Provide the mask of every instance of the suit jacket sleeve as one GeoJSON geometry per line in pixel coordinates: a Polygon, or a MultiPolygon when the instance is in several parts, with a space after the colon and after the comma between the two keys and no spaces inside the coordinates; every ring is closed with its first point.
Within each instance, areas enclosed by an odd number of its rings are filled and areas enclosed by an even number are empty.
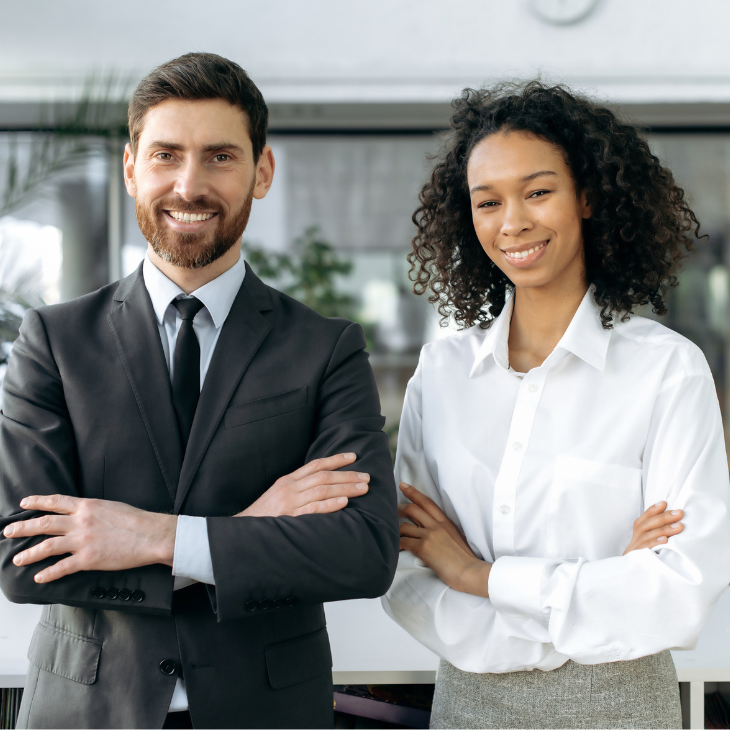
{"type": "Polygon", "coordinates": [[[288,599],[292,602],[316,603],[357,598],[370,598],[382,595],[391,583],[397,563],[399,539],[395,488],[387,437],[383,432],[384,419],[380,414],[379,397],[365,348],[365,339],[360,325],[350,324],[341,332],[318,390],[318,418],[306,461],[345,452],[354,452],[358,458],[348,469],[370,473],[370,488],[366,495],[352,499],[345,509],[329,514],[292,517],[207,517],[219,621],[251,615],[251,606],[263,600],[288,599]]]}
{"type": "Polygon", "coordinates": [[[9,523],[38,516],[44,513],[21,510],[19,503],[23,497],[31,495],[62,494],[82,497],[74,431],[64,394],[63,384],[51,350],[41,314],[31,309],[26,315],[12,353],[3,386],[4,394],[3,409],[0,415],[0,588],[10,601],[18,603],[56,603],[90,608],[123,610],[165,615],[171,612],[173,580],[170,567],[155,565],[109,575],[101,572],[80,572],[46,584],[37,584],[32,578],[44,568],[60,559],[56,556],[27,566],[17,567],[11,562],[14,555],[42,541],[43,537],[8,539],[1,532],[9,523]],[[124,601],[93,597],[92,589],[114,585],[141,591],[142,601],[124,601]]]}

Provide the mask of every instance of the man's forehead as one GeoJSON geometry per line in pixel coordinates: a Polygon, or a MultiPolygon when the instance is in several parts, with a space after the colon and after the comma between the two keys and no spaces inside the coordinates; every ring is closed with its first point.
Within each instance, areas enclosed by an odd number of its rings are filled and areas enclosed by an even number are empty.
{"type": "Polygon", "coordinates": [[[222,142],[226,146],[250,147],[251,143],[247,116],[244,111],[222,99],[202,100],[180,100],[175,99],[164,101],[148,110],[144,117],[139,142],[140,147],[157,146],[193,147],[204,149],[220,148],[222,142]]]}

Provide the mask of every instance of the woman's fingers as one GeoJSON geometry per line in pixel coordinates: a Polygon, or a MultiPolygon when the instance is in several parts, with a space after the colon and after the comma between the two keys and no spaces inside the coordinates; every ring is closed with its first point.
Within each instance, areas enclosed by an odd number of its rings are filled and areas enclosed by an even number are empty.
{"type": "Polygon", "coordinates": [[[409,537],[419,539],[423,537],[424,529],[423,527],[406,522],[402,522],[399,526],[400,535],[403,537],[409,537]]]}
{"type": "Polygon", "coordinates": [[[640,547],[654,547],[658,544],[662,544],[667,542],[669,538],[682,532],[685,526],[680,522],[664,526],[658,529],[647,532],[640,541],[640,547]]]}
{"type": "Polygon", "coordinates": [[[432,527],[435,525],[435,521],[423,508],[416,504],[412,503],[399,505],[398,510],[399,517],[406,518],[415,524],[424,527],[432,527]]]}
{"type": "Polygon", "coordinates": [[[683,518],[684,514],[682,510],[667,510],[658,515],[648,517],[640,527],[641,531],[647,533],[678,522],[683,518]]]}
{"type": "Polygon", "coordinates": [[[409,500],[420,507],[426,512],[435,520],[440,522],[448,519],[442,510],[438,506],[435,501],[430,498],[411,485],[404,482],[400,482],[399,486],[401,490],[409,500]]]}

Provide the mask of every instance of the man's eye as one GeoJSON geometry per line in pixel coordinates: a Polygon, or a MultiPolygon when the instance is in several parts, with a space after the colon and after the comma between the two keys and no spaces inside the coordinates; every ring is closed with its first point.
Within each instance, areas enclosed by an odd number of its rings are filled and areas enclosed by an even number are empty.
{"type": "Polygon", "coordinates": [[[173,158],[172,157],[170,153],[166,153],[162,152],[164,153],[159,153],[155,156],[159,159],[163,161],[168,161],[173,158]]]}
{"type": "Polygon", "coordinates": [[[214,159],[218,162],[224,162],[229,160],[230,156],[227,154],[221,153],[223,154],[220,154],[216,155],[214,159]]]}

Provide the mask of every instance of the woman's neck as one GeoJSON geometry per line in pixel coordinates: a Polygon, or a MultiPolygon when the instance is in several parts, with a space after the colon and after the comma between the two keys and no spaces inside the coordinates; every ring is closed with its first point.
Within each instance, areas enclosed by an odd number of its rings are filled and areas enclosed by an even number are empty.
{"type": "Polygon", "coordinates": [[[521,287],[516,290],[509,335],[509,362],[512,369],[518,372],[528,372],[531,368],[539,367],[554,349],[567,329],[587,290],[587,285],[582,281],[568,287],[521,287]]]}

